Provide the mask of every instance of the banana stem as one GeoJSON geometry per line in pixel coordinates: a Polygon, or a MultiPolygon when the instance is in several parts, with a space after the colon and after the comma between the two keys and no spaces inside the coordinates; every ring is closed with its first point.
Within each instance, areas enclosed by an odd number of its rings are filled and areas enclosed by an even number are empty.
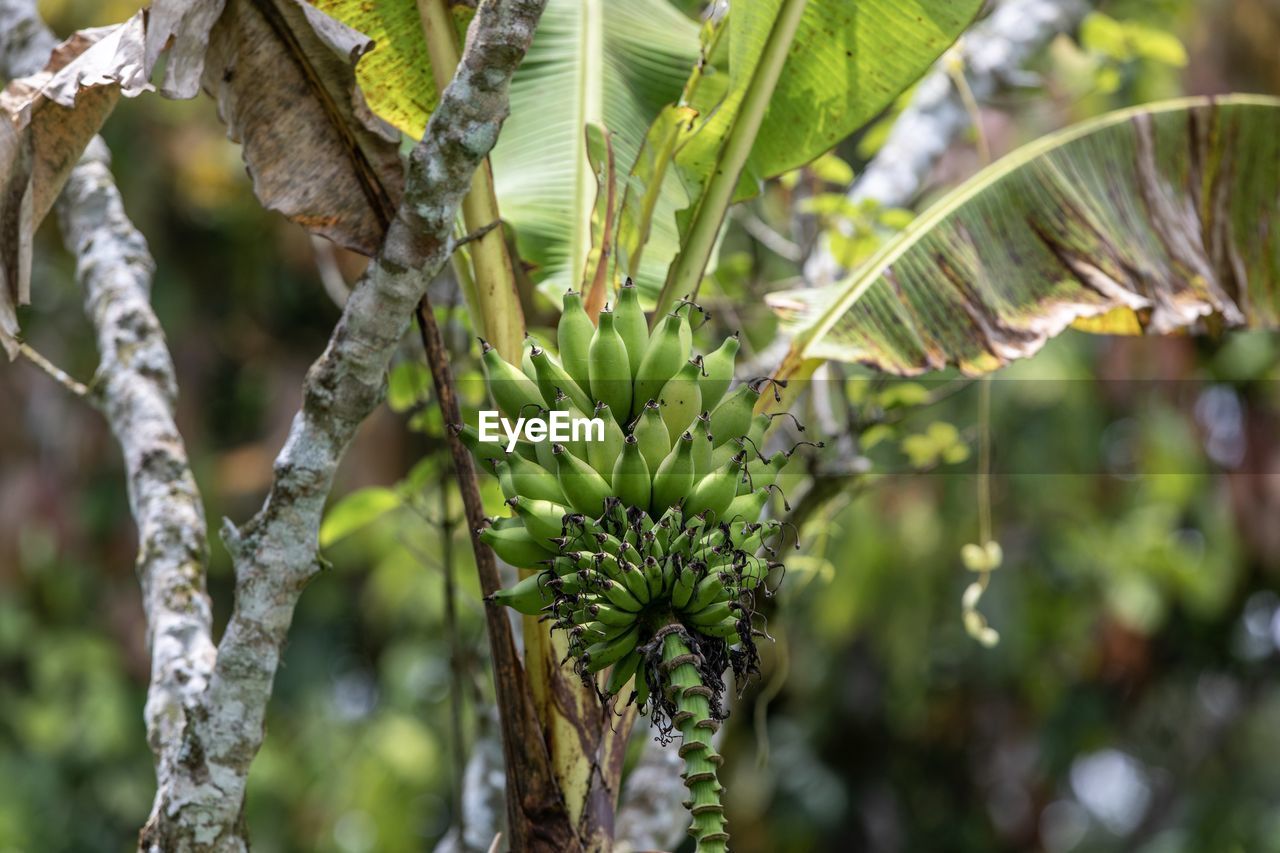
{"type": "Polygon", "coordinates": [[[678,709],[672,720],[682,737],[679,754],[685,763],[684,782],[690,793],[690,799],[686,804],[693,818],[689,831],[696,840],[696,853],[725,853],[729,837],[720,799],[723,789],[718,779],[717,771],[722,759],[712,743],[712,735],[719,729],[719,723],[711,714],[711,689],[704,685],[699,671],[700,657],[691,651],[681,631],[672,631],[663,638],[663,671],[666,677],[668,697],[678,709]]]}

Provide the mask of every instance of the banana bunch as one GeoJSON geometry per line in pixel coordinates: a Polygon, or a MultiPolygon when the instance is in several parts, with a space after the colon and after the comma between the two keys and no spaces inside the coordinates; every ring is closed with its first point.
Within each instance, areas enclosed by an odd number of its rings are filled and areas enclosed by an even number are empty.
{"type": "Polygon", "coordinates": [[[633,685],[628,699],[647,711],[660,730],[681,729],[699,850],[723,850],[725,835],[714,768],[719,760],[708,738],[722,715],[723,672],[731,663],[739,676],[751,670],[756,659],[752,623],[756,599],[776,563],[769,545],[781,523],[760,520],[778,476],[794,449],[766,458],[758,451],[771,417],[752,414],[764,384],[747,382],[731,389],[739,341],[735,334],[706,356],[693,354],[690,316],[701,308],[686,299],[651,332],[631,281],[619,288],[616,309],[601,311],[597,325],[585,312],[579,293],[568,292],[557,330],[558,358],[543,342],[531,340],[518,367],[481,342],[489,392],[509,421],[564,412],[574,420],[600,419],[604,430],[551,441],[511,440],[510,448],[484,440],[473,426],[457,427],[474,454],[492,466],[512,515],[494,521],[478,534],[504,561],[534,573],[490,597],[493,601],[548,620],[567,635],[569,656],[582,679],[610,697],[633,685]]]}

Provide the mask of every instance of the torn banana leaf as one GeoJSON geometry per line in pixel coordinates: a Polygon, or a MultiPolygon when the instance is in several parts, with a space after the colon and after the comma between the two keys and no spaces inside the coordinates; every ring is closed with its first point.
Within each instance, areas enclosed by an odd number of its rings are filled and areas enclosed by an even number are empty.
{"type": "Polygon", "coordinates": [[[1280,309],[1280,99],[1246,95],[1165,102],[1110,114],[1032,143],[981,172],[936,203],[843,282],[830,288],[772,293],[767,300],[796,334],[781,375],[798,374],[813,359],[858,362],[895,374],[913,374],[954,366],[966,374],[978,375],[1037,352],[1047,340],[1073,325],[1098,333],[1153,334],[1239,328],[1275,328],[1280,309]]]}

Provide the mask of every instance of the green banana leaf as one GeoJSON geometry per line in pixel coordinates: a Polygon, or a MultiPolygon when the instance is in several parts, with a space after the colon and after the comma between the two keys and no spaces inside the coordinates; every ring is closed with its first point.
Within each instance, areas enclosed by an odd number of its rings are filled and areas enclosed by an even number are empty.
{"type": "Polygon", "coordinates": [[[814,359],[860,362],[896,374],[915,374],[952,365],[969,375],[981,374],[1037,352],[1047,340],[1072,325],[1098,333],[1157,334],[1240,327],[1276,328],[1280,308],[1280,99],[1244,95],[1171,101],[1113,113],[1031,143],[984,170],[931,207],[848,278],[831,288],[770,294],[768,301],[797,332],[781,374],[797,374],[814,359]]]}
{"type": "MultiPolygon", "coordinates": [[[[698,118],[682,125],[673,145],[675,172],[690,203],[678,212],[682,252],[671,269],[657,304],[664,310],[676,295],[696,292],[728,205],[755,194],[758,182],[813,160],[880,113],[957,39],[982,5],[982,0],[756,0],[731,5],[727,20],[703,30],[703,61],[694,71],[684,92],[684,105],[693,109],[698,118]]],[[[627,231],[644,231],[629,225],[630,210],[624,207],[620,248],[628,250],[627,231]]]]}
{"type": "MultiPolygon", "coordinates": [[[[760,178],[772,177],[811,161],[870,121],[928,69],[967,27],[983,4],[980,0],[808,0],[789,54],[768,105],[747,164],[747,173],[760,178]]],[[[754,0],[732,5],[728,18],[727,75],[704,75],[689,104],[709,117],[680,143],[677,162],[687,182],[700,182],[712,171],[771,31],[783,0],[754,0]]]]}
{"type": "MultiPolygon", "coordinates": [[[[610,130],[618,167],[625,175],[634,163],[649,124],[664,106],[677,98],[698,53],[697,25],[664,0],[549,0],[532,45],[511,86],[511,111],[491,158],[502,217],[514,226],[521,258],[534,265],[533,277],[555,301],[569,287],[579,288],[591,244],[591,222],[598,190],[583,136],[588,123],[610,130]]],[[[358,66],[359,80],[371,110],[412,137],[420,136],[437,99],[415,0],[316,0],[317,7],[376,40],[377,46],[358,66]]],[[[638,279],[650,296],[656,293],[676,247],[673,200],[663,199],[659,204],[648,254],[638,279]]]]}

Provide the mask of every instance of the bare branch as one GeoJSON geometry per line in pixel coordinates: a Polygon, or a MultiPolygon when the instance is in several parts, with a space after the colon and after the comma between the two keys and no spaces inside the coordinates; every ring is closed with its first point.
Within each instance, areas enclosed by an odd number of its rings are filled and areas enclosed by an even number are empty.
{"type": "Polygon", "coordinates": [[[24,342],[18,345],[18,352],[20,356],[26,359],[73,395],[78,397],[85,398],[90,394],[89,388],[74,378],[28,344],[24,342]]]}

